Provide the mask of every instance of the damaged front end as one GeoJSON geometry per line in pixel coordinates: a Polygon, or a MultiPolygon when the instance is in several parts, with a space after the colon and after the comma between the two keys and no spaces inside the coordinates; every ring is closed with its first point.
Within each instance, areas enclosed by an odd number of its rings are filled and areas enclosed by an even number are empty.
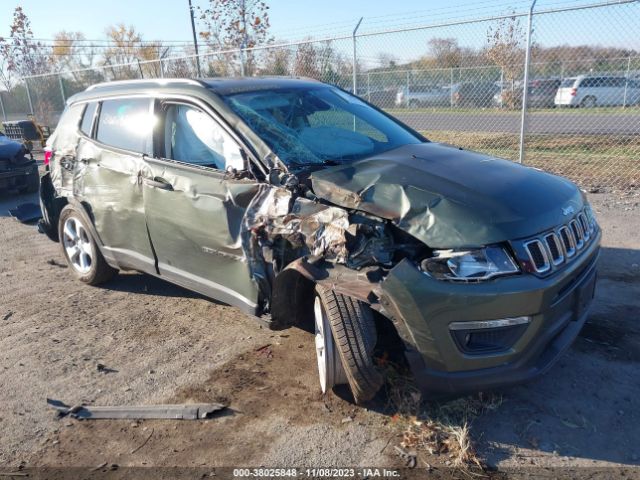
{"type": "Polygon", "coordinates": [[[288,187],[262,183],[246,210],[241,231],[242,244],[253,279],[259,289],[261,301],[261,313],[271,314],[271,328],[285,328],[300,322],[307,312],[314,285],[319,284],[363,301],[376,310],[383,310],[378,301],[381,294],[380,285],[391,269],[404,258],[424,258],[431,252],[425,245],[388,221],[367,213],[339,207],[317,197],[310,188],[295,181],[288,187]]]}

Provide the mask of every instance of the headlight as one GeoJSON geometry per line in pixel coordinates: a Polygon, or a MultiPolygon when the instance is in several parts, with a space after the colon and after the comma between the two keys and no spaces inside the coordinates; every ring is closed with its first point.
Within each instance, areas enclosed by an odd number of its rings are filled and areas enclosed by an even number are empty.
{"type": "Polygon", "coordinates": [[[457,281],[475,281],[486,280],[494,277],[518,273],[519,268],[508,253],[502,247],[487,247],[482,249],[466,250],[437,250],[433,252],[434,256],[421,261],[421,268],[427,274],[437,279],[457,281]]]}

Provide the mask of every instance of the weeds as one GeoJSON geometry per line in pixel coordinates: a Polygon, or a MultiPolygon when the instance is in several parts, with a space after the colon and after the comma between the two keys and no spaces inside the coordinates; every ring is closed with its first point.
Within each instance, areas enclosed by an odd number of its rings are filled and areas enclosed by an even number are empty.
{"type": "Polygon", "coordinates": [[[442,403],[424,401],[420,392],[413,382],[410,376],[400,372],[390,365],[386,374],[387,409],[396,412],[391,419],[402,435],[401,447],[414,453],[417,457],[421,452],[446,456],[446,464],[466,471],[475,467],[484,470],[484,464],[477,455],[471,433],[473,420],[484,412],[498,409],[504,400],[498,395],[481,393],[442,403]]]}

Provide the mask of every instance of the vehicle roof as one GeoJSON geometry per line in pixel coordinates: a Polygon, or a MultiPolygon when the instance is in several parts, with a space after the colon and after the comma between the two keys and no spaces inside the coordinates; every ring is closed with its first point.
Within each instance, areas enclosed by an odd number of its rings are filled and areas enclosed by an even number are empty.
{"type": "Polygon", "coordinates": [[[197,79],[185,78],[173,78],[169,79],[159,78],[127,80],[98,83],[89,87],[84,91],[72,96],[67,102],[71,103],[107,95],[146,93],[155,90],[175,90],[191,91],[204,88],[219,95],[282,88],[302,88],[323,85],[320,81],[307,78],[297,77],[283,77],[272,76],[268,77],[234,77],[197,79]]]}

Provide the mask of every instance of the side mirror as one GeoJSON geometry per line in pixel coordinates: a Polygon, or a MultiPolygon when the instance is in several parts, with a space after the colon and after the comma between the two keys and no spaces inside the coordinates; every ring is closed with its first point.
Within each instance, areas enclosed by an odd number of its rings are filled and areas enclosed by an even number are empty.
{"type": "Polygon", "coordinates": [[[228,171],[232,170],[236,172],[248,170],[248,161],[246,156],[243,150],[239,148],[235,148],[225,156],[225,170],[228,171]]]}

